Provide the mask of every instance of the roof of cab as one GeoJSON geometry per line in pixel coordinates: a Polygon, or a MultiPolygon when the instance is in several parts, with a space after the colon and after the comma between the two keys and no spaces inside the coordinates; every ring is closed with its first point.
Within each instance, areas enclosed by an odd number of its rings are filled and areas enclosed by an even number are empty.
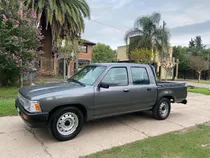
{"type": "Polygon", "coordinates": [[[95,64],[91,64],[89,65],[103,66],[108,66],[106,67],[113,66],[149,66],[145,64],[141,64],[129,63],[93,63],[95,64]]]}

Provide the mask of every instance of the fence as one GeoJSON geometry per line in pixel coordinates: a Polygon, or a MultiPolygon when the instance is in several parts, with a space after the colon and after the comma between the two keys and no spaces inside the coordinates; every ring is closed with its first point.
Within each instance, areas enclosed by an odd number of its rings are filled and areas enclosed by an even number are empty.
{"type": "MultiPolygon", "coordinates": [[[[198,73],[197,75],[196,71],[192,70],[188,70],[182,71],[180,70],[178,74],[178,78],[187,79],[198,79],[198,73]]],[[[204,80],[209,80],[210,78],[210,70],[206,70],[208,71],[203,71],[201,74],[201,79],[204,80]]]]}

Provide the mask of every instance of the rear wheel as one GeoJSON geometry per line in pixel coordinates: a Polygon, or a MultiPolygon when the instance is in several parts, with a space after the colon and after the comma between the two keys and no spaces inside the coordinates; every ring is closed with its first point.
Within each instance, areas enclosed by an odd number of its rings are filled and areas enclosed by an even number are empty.
{"type": "Polygon", "coordinates": [[[153,113],[153,117],[156,119],[160,120],[164,120],[169,116],[171,108],[171,104],[169,100],[166,98],[164,98],[160,100],[154,107],[152,111],[153,113]]]}
{"type": "Polygon", "coordinates": [[[58,109],[60,110],[56,111],[52,117],[52,120],[50,126],[50,130],[54,138],[60,141],[66,141],[72,139],[78,135],[82,128],[84,123],[84,118],[83,114],[78,108],[74,107],[65,107],[67,108],[58,109]]]}

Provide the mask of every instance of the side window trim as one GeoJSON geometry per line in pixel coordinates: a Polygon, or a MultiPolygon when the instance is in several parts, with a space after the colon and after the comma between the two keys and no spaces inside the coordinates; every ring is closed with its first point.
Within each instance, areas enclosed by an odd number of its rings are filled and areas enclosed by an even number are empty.
{"type": "Polygon", "coordinates": [[[103,81],[106,76],[110,71],[111,69],[116,68],[125,68],[127,76],[127,85],[124,85],[112,86],[109,87],[118,87],[129,86],[130,82],[129,76],[128,67],[124,66],[115,66],[117,67],[112,67],[108,69],[106,73],[105,73],[103,77],[99,83],[103,81]]]}
{"type": "Polygon", "coordinates": [[[131,80],[132,80],[131,84],[134,86],[148,85],[152,84],[151,83],[148,72],[146,67],[136,66],[131,66],[130,68],[131,76],[131,80]],[[132,68],[138,68],[145,69],[148,79],[149,83],[148,81],[148,84],[136,84],[132,83],[135,81],[133,81],[132,68]]]}

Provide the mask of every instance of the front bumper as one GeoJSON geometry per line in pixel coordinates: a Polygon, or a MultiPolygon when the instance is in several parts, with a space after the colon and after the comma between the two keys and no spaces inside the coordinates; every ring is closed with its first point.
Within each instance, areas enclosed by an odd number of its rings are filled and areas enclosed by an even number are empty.
{"type": "Polygon", "coordinates": [[[30,126],[34,128],[38,128],[45,127],[47,126],[47,122],[49,114],[47,113],[30,113],[25,110],[20,104],[18,100],[16,100],[15,103],[16,108],[19,109],[18,112],[18,113],[25,123],[30,126]]]}

